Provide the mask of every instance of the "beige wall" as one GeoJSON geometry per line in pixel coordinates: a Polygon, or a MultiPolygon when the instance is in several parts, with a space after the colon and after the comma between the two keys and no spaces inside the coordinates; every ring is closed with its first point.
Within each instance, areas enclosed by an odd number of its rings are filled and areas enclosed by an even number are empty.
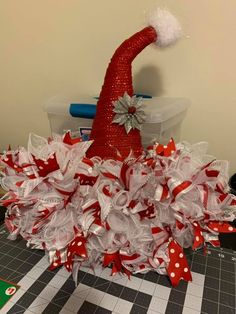
{"type": "Polygon", "coordinates": [[[93,1],[85,0],[0,0],[0,95],[1,115],[0,132],[1,136],[0,149],[6,148],[9,143],[13,145],[25,145],[30,131],[45,136],[49,135],[49,124],[41,106],[47,99],[58,94],[75,96],[84,95],[95,95],[99,93],[108,61],[117,46],[127,37],[145,25],[145,13],[158,5],[168,7],[180,20],[187,36],[173,48],[166,51],[161,51],[148,47],[136,60],[134,66],[134,83],[136,90],[162,96],[184,96],[190,98],[192,104],[183,126],[183,137],[191,142],[205,140],[210,143],[210,152],[220,159],[228,159],[231,163],[231,173],[236,172],[236,39],[236,0],[158,0],[122,0],[118,1],[104,0],[93,1]],[[143,81],[142,73],[147,73],[143,81]]]}

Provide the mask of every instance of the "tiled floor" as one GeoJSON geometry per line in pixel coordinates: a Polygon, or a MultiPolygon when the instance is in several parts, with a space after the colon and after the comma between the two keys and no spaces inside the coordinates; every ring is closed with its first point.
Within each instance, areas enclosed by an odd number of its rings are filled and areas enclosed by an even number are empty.
{"type": "Polygon", "coordinates": [[[0,278],[19,284],[21,287],[4,308],[0,312],[4,314],[9,313],[25,313],[30,314],[34,313],[63,314],[79,313],[84,314],[97,313],[106,314],[110,313],[119,314],[131,313],[138,314],[146,313],[151,314],[163,313],[170,314],[182,313],[187,314],[208,313],[212,314],[219,313],[235,313],[235,279],[236,253],[230,250],[211,249],[205,257],[202,250],[193,254],[189,253],[188,258],[192,271],[193,283],[182,282],[177,288],[172,288],[167,277],[151,273],[131,277],[131,282],[125,277],[116,276],[110,277],[110,269],[98,270],[95,276],[90,270],[82,268],[79,273],[79,285],[76,287],[69,273],[63,269],[52,271],[47,270],[48,261],[43,252],[26,248],[24,240],[11,241],[6,239],[7,235],[3,226],[0,226],[0,278]]]}

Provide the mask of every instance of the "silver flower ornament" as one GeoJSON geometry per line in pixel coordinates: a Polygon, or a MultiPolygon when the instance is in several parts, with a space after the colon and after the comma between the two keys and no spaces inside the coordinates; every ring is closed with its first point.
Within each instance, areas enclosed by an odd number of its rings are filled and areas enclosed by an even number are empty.
{"type": "Polygon", "coordinates": [[[145,121],[145,117],[146,119],[145,113],[142,109],[142,98],[134,96],[130,97],[126,91],[123,96],[124,97],[119,97],[118,100],[113,102],[114,107],[113,111],[115,115],[112,122],[114,123],[118,123],[120,125],[124,125],[127,135],[131,130],[132,129],[136,129],[141,130],[141,126],[145,121]]]}

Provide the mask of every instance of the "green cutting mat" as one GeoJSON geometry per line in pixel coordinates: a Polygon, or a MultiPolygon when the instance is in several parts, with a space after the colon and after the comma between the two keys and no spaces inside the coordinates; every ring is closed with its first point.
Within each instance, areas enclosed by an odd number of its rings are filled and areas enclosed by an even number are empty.
{"type": "Polygon", "coordinates": [[[19,286],[13,283],[9,282],[8,282],[0,278],[0,309],[5,305],[16,292],[19,288],[19,286]]]}

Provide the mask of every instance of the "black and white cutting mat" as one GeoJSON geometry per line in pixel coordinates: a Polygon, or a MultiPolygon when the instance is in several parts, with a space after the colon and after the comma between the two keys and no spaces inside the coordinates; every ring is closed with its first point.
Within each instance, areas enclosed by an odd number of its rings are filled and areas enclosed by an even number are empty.
{"type": "Polygon", "coordinates": [[[43,313],[54,314],[59,313],[64,314],[79,313],[84,314],[97,313],[104,314],[108,313],[121,314],[129,313],[140,314],[146,313],[151,314],[163,313],[170,314],[176,314],[180,313],[189,314],[205,313],[214,314],[218,313],[227,314],[235,314],[236,296],[235,288],[236,284],[236,252],[226,249],[217,249],[211,248],[206,256],[200,251],[188,254],[188,260],[191,267],[193,278],[193,283],[181,282],[177,288],[172,288],[167,278],[151,272],[144,275],[138,275],[132,276],[130,282],[126,277],[110,276],[111,269],[106,269],[94,276],[90,270],[82,269],[79,273],[80,284],[76,287],[69,273],[64,269],[53,271],[47,270],[48,265],[47,258],[42,251],[27,249],[23,240],[11,241],[6,239],[7,235],[3,226],[0,226],[0,278],[19,284],[21,287],[8,303],[0,310],[0,314],[13,313],[39,314],[43,313]]]}

